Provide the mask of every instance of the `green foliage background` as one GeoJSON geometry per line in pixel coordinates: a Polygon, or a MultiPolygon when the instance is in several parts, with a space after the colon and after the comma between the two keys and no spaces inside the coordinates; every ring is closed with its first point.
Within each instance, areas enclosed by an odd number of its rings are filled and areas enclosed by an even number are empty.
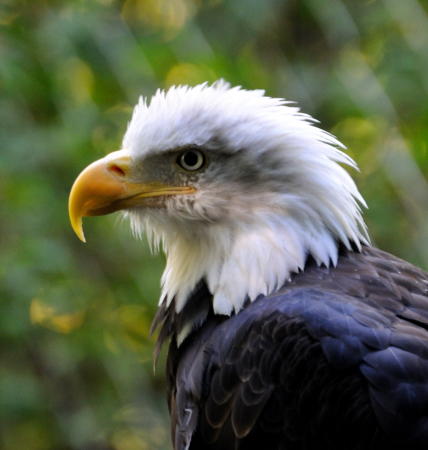
{"type": "Polygon", "coordinates": [[[362,170],[354,174],[370,208],[365,214],[374,243],[428,269],[428,3],[424,0],[210,0],[54,0],[2,0],[0,10],[0,448],[8,450],[37,449],[170,449],[162,360],[155,374],[152,369],[153,340],[147,332],[156,307],[163,257],[150,256],[145,242],[135,243],[127,226],[113,216],[86,222],[87,245],[80,244],[67,223],[67,195],[75,177],[87,163],[118,148],[138,95],[150,96],[156,88],[178,83],[192,84],[221,77],[247,88],[265,88],[268,94],[295,100],[345,143],[362,170]]]}

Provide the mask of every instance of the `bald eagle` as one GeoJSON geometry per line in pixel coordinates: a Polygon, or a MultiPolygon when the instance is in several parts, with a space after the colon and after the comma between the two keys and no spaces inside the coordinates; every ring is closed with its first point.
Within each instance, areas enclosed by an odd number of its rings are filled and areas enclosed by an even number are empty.
{"type": "Polygon", "coordinates": [[[149,103],[141,97],[123,139],[122,149],[89,165],[77,178],[70,193],[69,206],[71,225],[83,241],[82,218],[123,210],[136,236],[145,232],[154,250],[162,246],[168,258],[161,282],[162,293],[152,329],[159,329],[158,348],[169,340],[167,365],[168,396],[174,450],[216,449],[299,449],[428,449],[428,273],[371,245],[360,209],[366,205],[353,180],[343,166],[357,167],[354,161],[343,152],[343,145],[333,136],[315,126],[313,119],[285,100],[267,97],[262,90],[249,91],[220,82],[193,87],[181,86],[157,92],[149,103]]]}

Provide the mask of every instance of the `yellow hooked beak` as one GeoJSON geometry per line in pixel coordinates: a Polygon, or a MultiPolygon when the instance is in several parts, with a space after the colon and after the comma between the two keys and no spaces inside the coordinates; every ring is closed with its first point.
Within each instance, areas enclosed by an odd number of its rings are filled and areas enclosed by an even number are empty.
{"type": "Polygon", "coordinates": [[[88,166],[79,174],[72,187],[69,198],[69,215],[72,228],[81,241],[86,242],[83,231],[82,218],[88,216],[104,215],[119,210],[144,205],[148,198],[180,194],[190,194],[196,192],[192,186],[182,186],[174,187],[159,183],[138,183],[130,180],[129,175],[132,159],[126,151],[121,150],[112,153],[88,166]]]}

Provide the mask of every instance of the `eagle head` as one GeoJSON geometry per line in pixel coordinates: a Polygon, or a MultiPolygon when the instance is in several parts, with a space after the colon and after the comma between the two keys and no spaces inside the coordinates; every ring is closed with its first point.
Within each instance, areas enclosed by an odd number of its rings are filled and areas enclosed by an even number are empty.
{"type": "Polygon", "coordinates": [[[210,85],[205,83],[194,87],[180,86],[157,92],[149,103],[142,97],[135,108],[120,150],[112,153],[88,166],[77,178],[70,193],[69,206],[71,225],[83,241],[82,217],[100,215],[120,210],[127,216],[136,235],[146,234],[154,249],[162,246],[167,256],[166,268],[162,277],[162,292],[160,302],[173,303],[177,312],[181,311],[195,287],[203,280],[212,294],[214,313],[228,315],[239,311],[247,300],[252,301],[262,294],[267,295],[286,283],[291,274],[303,269],[309,255],[320,265],[333,265],[337,262],[339,245],[361,247],[368,239],[360,208],[366,204],[343,165],[356,167],[354,161],[342,151],[343,145],[332,135],[316,127],[312,118],[282,99],[267,97],[262,90],[246,90],[220,81],[210,85]]]}

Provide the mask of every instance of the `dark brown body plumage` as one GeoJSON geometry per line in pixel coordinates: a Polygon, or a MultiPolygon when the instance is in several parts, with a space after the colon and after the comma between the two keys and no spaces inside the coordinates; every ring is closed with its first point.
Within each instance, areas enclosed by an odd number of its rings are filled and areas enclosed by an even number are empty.
{"type": "Polygon", "coordinates": [[[286,450],[321,449],[339,450],[400,449],[428,449],[428,274],[408,263],[375,248],[366,247],[360,252],[342,251],[336,268],[318,267],[309,259],[303,272],[296,275],[279,291],[267,297],[262,296],[231,318],[212,314],[209,292],[202,281],[182,312],[176,315],[173,307],[160,309],[153,326],[160,326],[160,343],[171,337],[168,361],[169,404],[172,421],[172,437],[175,450],[196,449],[248,450],[253,449],[286,450]],[[179,348],[174,338],[187,323],[194,323],[194,329],[179,348]]]}

